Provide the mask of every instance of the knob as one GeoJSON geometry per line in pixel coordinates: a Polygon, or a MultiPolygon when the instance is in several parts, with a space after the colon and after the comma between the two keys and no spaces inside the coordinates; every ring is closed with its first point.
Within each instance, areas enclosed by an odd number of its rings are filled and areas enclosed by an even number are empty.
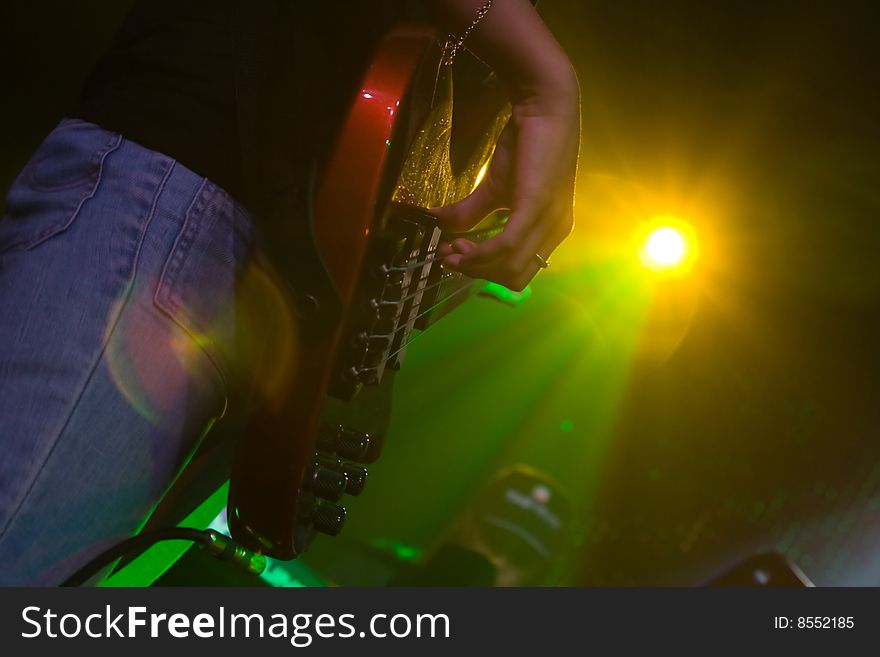
{"type": "Polygon", "coordinates": [[[370,434],[352,429],[341,427],[336,439],[336,452],[343,458],[355,461],[360,461],[369,448],[371,441],[370,434]]]}
{"type": "Polygon", "coordinates": [[[362,492],[366,482],[368,472],[366,468],[350,463],[342,463],[342,470],[345,474],[347,478],[347,483],[345,489],[346,493],[353,496],[357,496],[362,492]]]}
{"type": "Polygon", "coordinates": [[[316,531],[333,536],[337,535],[341,530],[344,525],[346,514],[346,510],[342,507],[327,501],[322,500],[318,500],[312,512],[312,525],[316,531]]]}
{"type": "Polygon", "coordinates": [[[322,428],[319,434],[317,444],[318,448],[324,450],[336,453],[343,458],[355,461],[363,461],[364,455],[368,452],[371,442],[371,438],[369,434],[337,425],[335,426],[322,428]]]}
{"type": "Polygon", "coordinates": [[[382,451],[384,440],[384,436],[380,433],[371,433],[369,439],[369,444],[367,448],[364,452],[361,458],[352,460],[357,460],[358,462],[368,464],[373,462],[378,459],[382,451]]]}
{"type": "Polygon", "coordinates": [[[338,471],[318,464],[315,464],[311,470],[308,480],[309,484],[309,489],[316,495],[326,500],[335,501],[339,500],[346,491],[348,482],[347,475],[343,472],[338,471]]]}

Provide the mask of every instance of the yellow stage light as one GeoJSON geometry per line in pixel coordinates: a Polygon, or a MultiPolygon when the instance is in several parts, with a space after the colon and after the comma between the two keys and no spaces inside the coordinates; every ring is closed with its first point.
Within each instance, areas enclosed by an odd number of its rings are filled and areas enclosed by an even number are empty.
{"type": "Polygon", "coordinates": [[[673,217],[660,217],[641,227],[639,231],[638,248],[639,258],[644,267],[655,272],[678,275],[690,270],[697,256],[697,244],[692,228],[686,223],[673,217]]]}

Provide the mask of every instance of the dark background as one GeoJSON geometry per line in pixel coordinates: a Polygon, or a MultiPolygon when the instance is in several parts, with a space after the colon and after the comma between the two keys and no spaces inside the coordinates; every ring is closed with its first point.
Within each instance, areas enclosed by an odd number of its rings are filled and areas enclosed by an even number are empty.
{"type": "MultiPolygon", "coordinates": [[[[583,92],[584,130],[576,233],[565,249],[575,255],[602,223],[592,181],[615,180],[620,189],[674,190],[677,197],[709,195],[724,209],[701,225],[712,238],[719,266],[711,270],[682,339],[660,360],[633,360],[624,372],[558,367],[541,370],[543,387],[534,388],[534,359],[555,363],[560,342],[544,328],[565,323],[590,289],[565,267],[536,281],[533,299],[515,311],[483,300],[419,343],[405,368],[388,452],[374,470],[370,492],[353,506],[349,538],[366,541],[385,536],[426,548],[451,523],[486,476],[507,463],[528,460],[566,483],[581,508],[581,546],[571,581],[581,584],[694,584],[752,551],[771,549],[790,555],[820,585],[880,585],[880,395],[878,357],[880,163],[880,109],[877,34],[871,3],[798,1],[738,2],[544,0],[540,9],[578,67],[583,92]],[[615,407],[600,429],[586,416],[602,405],[609,378],[624,379],[615,407]],[[505,408],[508,423],[481,424],[469,399],[482,389],[486,406],[505,408]],[[531,345],[530,356],[520,356],[514,344],[531,345]],[[530,396],[517,396],[520,381],[530,396]]],[[[128,3],[84,0],[69,2],[5,2],[0,10],[0,57],[3,85],[0,187],[7,187],[34,147],[73,103],[84,76],[108,42],[128,3]]]]}

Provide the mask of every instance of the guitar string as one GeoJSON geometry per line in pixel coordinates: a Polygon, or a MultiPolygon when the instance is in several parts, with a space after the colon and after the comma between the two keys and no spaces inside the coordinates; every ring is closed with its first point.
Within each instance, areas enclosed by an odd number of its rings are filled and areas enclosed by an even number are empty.
{"type": "MultiPolygon", "coordinates": [[[[436,300],[432,306],[408,320],[402,325],[396,327],[392,332],[383,334],[371,334],[370,337],[387,337],[392,338],[400,331],[412,325],[419,319],[468,289],[473,285],[474,280],[468,280],[467,282],[446,296],[436,300]]],[[[395,304],[398,305],[422,293],[422,294],[447,282],[453,276],[448,276],[435,283],[402,298],[395,304]]],[[[413,342],[420,337],[423,332],[420,332],[400,346],[381,363],[386,364],[413,342]]],[[[424,265],[439,259],[435,258],[414,263],[406,267],[389,268],[389,271],[403,271],[424,265]]],[[[483,234],[498,233],[501,228],[482,231],[483,234]]],[[[361,369],[360,372],[378,369],[378,365],[373,367],[361,369]]],[[[420,278],[419,282],[430,278],[430,272],[425,276],[420,278]]],[[[436,250],[428,251],[426,255],[436,254],[436,250]]],[[[453,275],[461,275],[456,272],[452,272],[453,275]]]]}
{"type": "MultiPolygon", "coordinates": [[[[414,342],[424,335],[425,331],[420,331],[401,345],[390,355],[385,360],[384,365],[386,365],[393,360],[395,356],[405,349],[414,342]]],[[[471,281],[466,283],[443,299],[442,303],[445,303],[455,296],[460,294],[471,287],[475,281],[471,281]]],[[[434,304],[435,305],[430,309],[432,310],[441,304],[434,304]]]]}
{"type": "MultiPolygon", "coordinates": [[[[432,306],[397,328],[392,334],[382,334],[375,337],[385,337],[388,335],[394,335],[403,329],[408,327],[420,318],[446,303],[456,296],[470,288],[474,280],[470,280],[446,296],[436,301],[432,306]]],[[[421,335],[422,331],[400,346],[380,364],[385,365],[421,335]]],[[[365,372],[378,369],[379,364],[375,366],[359,369],[358,372],[365,372]]]]}
{"type": "MultiPolygon", "coordinates": [[[[420,318],[444,302],[454,294],[458,292],[456,289],[455,293],[451,293],[446,297],[442,297],[436,300],[432,306],[416,315],[412,320],[408,320],[405,324],[398,326],[392,331],[388,333],[376,334],[371,334],[370,337],[393,337],[397,333],[408,325],[412,321],[414,321],[420,318]]],[[[426,291],[442,285],[447,282],[458,273],[453,271],[452,275],[446,277],[437,283],[425,288],[426,291]]]]}
{"type": "MultiPolygon", "coordinates": [[[[404,266],[392,266],[385,269],[388,272],[402,272],[429,264],[440,260],[440,258],[429,258],[404,266]]],[[[436,250],[427,252],[425,255],[431,256],[435,254],[436,250]]]]}
{"type": "MultiPolygon", "coordinates": [[[[415,262],[408,265],[394,265],[387,268],[387,272],[395,272],[406,271],[428,264],[435,262],[439,258],[428,258],[424,260],[415,262]]],[[[475,239],[486,237],[491,237],[501,232],[501,228],[495,228],[491,229],[488,229],[474,233],[469,233],[468,236],[475,239]]],[[[425,255],[430,256],[436,254],[437,249],[426,251],[425,255]]]]}
{"type": "MultiPolygon", "coordinates": [[[[402,298],[396,302],[391,301],[387,301],[384,303],[398,304],[406,301],[416,296],[421,292],[424,292],[442,284],[442,280],[437,283],[412,293],[402,298]]],[[[414,263],[406,267],[389,268],[389,271],[403,271],[421,266],[441,260],[440,258],[435,258],[427,260],[414,263]]],[[[429,271],[426,275],[419,278],[417,282],[423,281],[429,278],[431,272],[429,271]]],[[[429,253],[434,253],[437,251],[430,251],[429,253]]]]}
{"type": "MultiPolygon", "coordinates": [[[[380,304],[391,305],[400,305],[417,296],[442,284],[444,280],[441,273],[441,280],[429,286],[420,288],[396,301],[391,300],[387,300],[383,297],[377,300],[380,304]]],[[[426,281],[430,278],[430,272],[427,274],[419,278],[416,282],[416,284],[426,281]]],[[[412,285],[413,281],[410,281],[410,285],[412,285]]]]}
{"type": "MultiPolygon", "coordinates": [[[[470,285],[472,283],[468,283],[465,288],[461,288],[450,294],[444,298],[438,299],[432,307],[416,316],[413,320],[409,320],[406,324],[399,326],[389,333],[377,334],[371,334],[371,337],[393,337],[397,333],[408,325],[411,321],[415,321],[446,301],[470,285]]],[[[389,305],[399,305],[417,296],[446,283],[451,276],[446,276],[437,282],[429,286],[419,289],[397,301],[385,300],[384,297],[379,301],[389,305]]],[[[417,283],[427,280],[430,276],[430,271],[428,274],[418,279],[417,283]]],[[[424,264],[429,261],[413,264],[410,268],[424,264]]],[[[451,274],[462,276],[457,272],[451,272],[451,274]]],[[[497,231],[501,229],[493,229],[497,231]]]]}
{"type": "MultiPolygon", "coordinates": [[[[441,305],[449,301],[454,297],[470,288],[474,281],[469,281],[433,305],[427,310],[417,316],[412,320],[400,328],[403,328],[411,324],[424,315],[432,311],[441,305]]],[[[421,336],[425,331],[421,331],[403,344],[385,360],[385,365],[409,345],[421,336]]]]}

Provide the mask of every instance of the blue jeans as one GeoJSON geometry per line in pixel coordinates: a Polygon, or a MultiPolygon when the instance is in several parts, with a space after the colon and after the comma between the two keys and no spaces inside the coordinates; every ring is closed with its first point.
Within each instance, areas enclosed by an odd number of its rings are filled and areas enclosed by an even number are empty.
{"type": "Polygon", "coordinates": [[[207,427],[224,412],[236,327],[233,299],[237,281],[254,256],[254,232],[251,217],[222,190],[171,159],[85,121],[66,119],[47,137],[10,189],[0,227],[0,520],[0,585],[55,585],[103,549],[137,531],[207,427]]]}

